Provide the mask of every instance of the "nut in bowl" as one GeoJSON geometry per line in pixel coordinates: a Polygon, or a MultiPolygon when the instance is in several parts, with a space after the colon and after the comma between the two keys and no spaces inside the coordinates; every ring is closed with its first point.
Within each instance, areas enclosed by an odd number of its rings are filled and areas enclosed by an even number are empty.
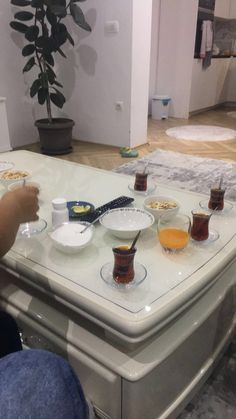
{"type": "Polygon", "coordinates": [[[20,170],[7,170],[9,171],[5,171],[0,174],[0,180],[2,184],[6,187],[13,183],[19,182],[24,180],[28,180],[30,177],[30,173],[26,171],[20,170]]]}
{"type": "Polygon", "coordinates": [[[140,229],[142,231],[152,226],[154,222],[154,218],[151,214],[144,210],[137,208],[120,208],[107,211],[100,219],[100,223],[109,231],[115,236],[122,239],[133,239],[140,229]]]}
{"type": "Polygon", "coordinates": [[[154,195],[156,196],[151,196],[147,197],[144,201],[144,206],[145,210],[151,213],[154,217],[156,221],[158,221],[160,217],[164,217],[166,219],[170,219],[178,213],[180,206],[179,202],[171,197],[154,195]]]}
{"type": "Polygon", "coordinates": [[[86,222],[66,222],[57,226],[51,231],[48,234],[53,244],[56,248],[64,253],[69,254],[73,254],[77,253],[90,244],[92,240],[94,232],[94,226],[89,226],[83,233],[83,230],[90,224],[86,222]]]}

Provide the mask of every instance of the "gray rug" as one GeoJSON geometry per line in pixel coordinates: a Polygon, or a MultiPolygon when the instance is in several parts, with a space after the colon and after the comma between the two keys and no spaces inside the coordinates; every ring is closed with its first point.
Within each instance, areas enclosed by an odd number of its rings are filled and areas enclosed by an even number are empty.
{"type": "Polygon", "coordinates": [[[218,183],[222,174],[224,178],[222,187],[226,187],[226,191],[225,198],[236,202],[236,164],[219,160],[210,159],[191,156],[170,151],[158,150],[140,159],[133,160],[113,170],[115,172],[134,175],[136,171],[142,169],[148,162],[148,171],[157,183],[161,183],[171,185],[178,188],[203,193],[209,195],[210,188],[218,183]]]}
{"type": "Polygon", "coordinates": [[[236,419],[236,338],[221,359],[218,365],[210,377],[198,393],[187,406],[183,412],[179,415],[177,419],[236,419]]]}
{"type": "MultiPolygon", "coordinates": [[[[227,188],[226,193],[226,197],[231,200],[236,201],[236,164],[228,163],[221,160],[205,159],[168,151],[158,150],[140,159],[133,160],[113,170],[116,172],[134,175],[137,169],[144,168],[148,162],[148,170],[157,182],[192,191],[200,192],[209,195],[209,190],[211,186],[219,181],[221,175],[224,174],[224,186],[227,188]]],[[[187,406],[177,419],[236,419],[236,337],[222,358],[217,367],[198,393],[187,406]]]]}

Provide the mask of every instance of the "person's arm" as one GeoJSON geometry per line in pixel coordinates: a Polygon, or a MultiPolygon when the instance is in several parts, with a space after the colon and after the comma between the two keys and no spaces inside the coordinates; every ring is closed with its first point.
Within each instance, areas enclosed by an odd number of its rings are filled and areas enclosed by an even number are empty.
{"type": "Polygon", "coordinates": [[[26,187],[20,187],[11,192],[7,192],[0,201],[0,257],[4,256],[8,251],[14,243],[18,229],[20,224],[26,222],[35,221],[38,219],[37,212],[39,208],[38,203],[38,194],[39,192],[37,188],[24,186],[26,187]]]}

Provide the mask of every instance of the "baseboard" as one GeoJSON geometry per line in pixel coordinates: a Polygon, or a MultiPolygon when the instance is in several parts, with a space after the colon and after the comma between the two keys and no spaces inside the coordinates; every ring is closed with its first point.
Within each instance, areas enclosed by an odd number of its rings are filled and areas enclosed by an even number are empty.
{"type": "Polygon", "coordinates": [[[0,153],[3,152],[5,152],[12,151],[12,147],[10,147],[6,146],[8,147],[4,146],[2,147],[0,147],[0,153]]]}
{"type": "Polygon", "coordinates": [[[236,102],[231,101],[229,102],[224,102],[223,105],[225,107],[229,107],[236,108],[236,102]]]}
{"type": "Polygon", "coordinates": [[[189,117],[190,117],[197,114],[205,112],[210,110],[214,110],[219,108],[222,107],[230,107],[235,108],[236,106],[236,102],[223,102],[212,106],[203,108],[189,112],[189,117]]]}

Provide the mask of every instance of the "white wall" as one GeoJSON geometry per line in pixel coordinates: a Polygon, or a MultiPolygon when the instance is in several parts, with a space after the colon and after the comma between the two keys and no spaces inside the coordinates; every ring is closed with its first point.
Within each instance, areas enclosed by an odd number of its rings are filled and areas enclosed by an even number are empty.
{"type": "Polygon", "coordinates": [[[27,88],[24,82],[24,78],[22,74],[22,69],[24,65],[24,60],[19,51],[19,47],[21,47],[22,43],[16,33],[13,33],[9,25],[9,23],[12,17],[10,1],[0,1],[0,49],[1,53],[0,66],[0,96],[6,97],[7,117],[8,117],[9,131],[12,147],[19,145],[30,143],[35,141],[36,131],[33,126],[32,107],[30,101],[25,95],[27,88]]]}
{"type": "Polygon", "coordinates": [[[146,135],[148,96],[149,70],[151,21],[151,1],[133,0],[91,0],[82,4],[88,7],[87,19],[93,22],[93,32],[82,40],[76,49],[77,55],[77,77],[70,77],[71,99],[67,106],[75,120],[79,120],[75,130],[76,137],[85,140],[99,143],[123,146],[134,146],[146,142],[146,135]],[[104,29],[106,21],[115,20],[119,22],[120,29],[118,34],[106,33],[104,29]],[[123,102],[123,111],[116,110],[116,102],[123,102]]]}
{"type": "Polygon", "coordinates": [[[231,0],[230,2],[230,6],[229,17],[232,18],[236,18],[236,0],[231,0]]]}
{"type": "MultiPolygon", "coordinates": [[[[70,23],[75,41],[75,48],[68,46],[63,49],[68,57],[66,61],[59,56],[60,70],[59,78],[64,86],[64,90],[67,100],[62,112],[56,110],[55,117],[59,114],[72,117],[75,121],[74,137],[86,141],[123,146],[136,145],[146,141],[147,108],[148,84],[149,75],[150,45],[144,45],[150,40],[151,24],[151,0],[142,1],[138,0],[88,0],[80,4],[93,30],[91,34],[81,30],[70,23]],[[118,33],[107,33],[105,29],[106,21],[118,20],[120,29],[118,33]],[[123,111],[116,110],[116,101],[123,103],[123,111]],[[139,20],[133,27],[133,15],[139,20]],[[139,66],[138,73],[135,69],[138,60],[139,66]]],[[[26,61],[21,55],[21,48],[23,44],[23,36],[11,30],[9,23],[13,18],[11,2],[1,1],[0,6],[0,48],[1,52],[0,69],[0,96],[7,97],[7,108],[10,136],[13,147],[24,145],[37,141],[38,137],[37,131],[33,125],[35,119],[46,116],[43,109],[29,98],[28,91],[32,77],[29,73],[22,75],[22,69],[26,61]]]]}
{"type": "Polygon", "coordinates": [[[132,46],[132,59],[131,63],[132,67],[131,76],[131,106],[130,139],[130,143],[131,147],[145,143],[146,143],[147,133],[148,100],[149,86],[149,71],[150,61],[151,39],[152,7],[152,0],[133,0],[133,7],[132,46]]]}
{"type": "Polygon", "coordinates": [[[214,11],[215,16],[224,18],[228,18],[229,16],[231,4],[231,0],[216,0],[215,5],[215,13],[214,11]]]}
{"type": "Polygon", "coordinates": [[[1,129],[0,144],[0,152],[10,151],[12,149],[10,141],[8,125],[6,109],[6,102],[5,98],[1,97],[0,98],[0,125],[1,129]]]}
{"type": "Polygon", "coordinates": [[[149,114],[151,114],[151,110],[152,98],[156,91],[157,68],[158,46],[159,46],[158,42],[159,36],[160,14],[160,8],[161,0],[153,0],[152,11],[152,21],[151,42],[151,46],[150,67],[149,90],[149,114]]]}
{"type": "Polygon", "coordinates": [[[188,118],[191,86],[192,70],[192,63],[194,52],[194,48],[196,27],[198,2],[194,0],[161,0],[159,39],[157,63],[156,84],[156,92],[153,93],[168,95],[171,97],[170,110],[169,109],[170,116],[184,118],[188,118]]]}

